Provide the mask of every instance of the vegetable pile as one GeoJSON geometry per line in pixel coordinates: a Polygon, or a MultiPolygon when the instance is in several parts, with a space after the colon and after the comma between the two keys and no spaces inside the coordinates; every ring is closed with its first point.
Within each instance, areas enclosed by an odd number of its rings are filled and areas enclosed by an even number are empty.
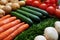
{"type": "Polygon", "coordinates": [[[31,6],[26,6],[24,7],[20,7],[22,8],[15,10],[17,11],[13,11],[12,10],[11,15],[16,16],[16,17],[21,19],[21,20],[26,22],[27,23],[31,25],[34,23],[39,23],[42,19],[50,17],[49,16],[49,14],[45,11],[41,9],[36,8],[31,6]]]}
{"type": "Polygon", "coordinates": [[[46,10],[50,15],[55,16],[58,18],[60,18],[60,11],[59,13],[60,9],[58,9],[58,0],[46,0],[42,2],[39,0],[26,0],[26,5],[28,5],[40,8],[41,9],[46,10]]]}
{"type": "Polygon", "coordinates": [[[0,40],[13,40],[17,35],[25,30],[29,27],[29,24],[24,23],[26,22],[21,22],[21,20],[17,19],[15,18],[17,17],[12,17],[9,15],[5,15],[7,16],[2,16],[4,17],[0,18],[0,40]]]}

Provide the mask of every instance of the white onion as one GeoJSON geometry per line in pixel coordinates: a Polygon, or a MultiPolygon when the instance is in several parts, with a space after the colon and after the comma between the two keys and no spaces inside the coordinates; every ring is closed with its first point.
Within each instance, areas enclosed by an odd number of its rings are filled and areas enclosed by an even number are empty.
{"type": "Polygon", "coordinates": [[[55,23],[55,27],[56,29],[59,33],[60,35],[60,21],[56,21],[55,23]]]}
{"type": "Polygon", "coordinates": [[[51,27],[47,27],[44,32],[44,36],[48,39],[46,40],[57,40],[58,38],[58,33],[55,28],[51,27]]]}
{"type": "Polygon", "coordinates": [[[40,35],[38,36],[36,36],[34,40],[46,40],[46,38],[44,36],[40,35]]]}

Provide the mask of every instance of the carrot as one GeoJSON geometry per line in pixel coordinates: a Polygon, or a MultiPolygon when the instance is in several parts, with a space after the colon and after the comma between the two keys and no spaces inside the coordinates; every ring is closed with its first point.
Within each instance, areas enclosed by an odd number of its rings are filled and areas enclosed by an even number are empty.
{"type": "Polygon", "coordinates": [[[1,26],[10,22],[15,20],[17,18],[15,17],[11,17],[9,18],[8,18],[0,22],[0,26],[1,26]]]}
{"type": "Polygon", "coordinates": [[[12,22],[4,25],[0,27],[0,33],[8,29],[13,26],[14,26],[19,23],[20,23],[20,20],[16,20],[12,22]]]}
{"type": "Polygon", "coordinates": [[[12,27],[4,32],[3,31],[0,35],[0,40],[2,40],[13,32],[18,28],[24,24],[24,22],[22,23],[20,23],[12,27]]]}
{"type": "Polygon", "coordinates": [[[13,40],[15,38],[13,37],[17,37],[15,36],[22,32],[30,26],[27,24],[25,24],[20,27],[7,37],[2,40],[13,40]]]}
{"type": "Polygon", "coordinates": [[[0,22],[1,21],[5,19],[10,17],[12,15],[5,15],[7,16],[2,16],[4,17],[0,18],[0,22]]]}

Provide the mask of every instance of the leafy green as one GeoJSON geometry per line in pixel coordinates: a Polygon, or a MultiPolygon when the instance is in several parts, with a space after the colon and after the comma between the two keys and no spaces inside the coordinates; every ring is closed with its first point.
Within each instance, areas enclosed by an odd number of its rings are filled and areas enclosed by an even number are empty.
{"type": "Polygon", "coordinates": [[[49,26],[54,27],[54,22],[58,20],[57,18],[48,18],[44,20],[39,23],[40,24],[35,24],[33,25],[28,29],[17,36],[14,40],[34,40],[35,36],[39,35],[43,35],[44,33],[44,29],[47,27],[51,27],[49,26]]]}

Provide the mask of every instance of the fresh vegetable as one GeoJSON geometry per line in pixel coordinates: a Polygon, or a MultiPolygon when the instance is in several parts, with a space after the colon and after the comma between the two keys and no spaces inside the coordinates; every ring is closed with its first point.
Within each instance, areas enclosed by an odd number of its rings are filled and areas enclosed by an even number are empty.
{"type": "Polygon", "coordinates": [[[60,9],[56,9],[55,16],[58,18],[60,18],[60,9]]]}
{"type": "Polygon", "coordinates": [[[55,24],[55,28],[58,32],[60,35],[60,21],[56,21],[55,24]]]}
{"type": "Polygon", "coordinates": [[[8,18],[2,21],[0,21],[0,26],[1,26],[10,22],[14,21],[16,18],[17,17],[12,17],[8,18]]]}
{"type": "Polygon", "coordinates": [[[0,17],[0,21],[1,21],[10,17],[12,15],[8,15],[4,16],[1,18],[0,17]]]}
{"type": "Polygon", "coordinates": [[[24,23],[20,23],[16,25],[5,31],[0,34],[0,40],[2,40],[6,37],[12,33],[17,29],[25,23],[23,22],[24,23]]]}
{"type": "Polygon", "coordinates": [[[35,11],[25,7],[21,7],[20,9],[30,13],[40,17],[40,18],[44,18],[43,17],[42,13],[35,11]]]}
{"type": "Polygon", "coordinates": [[[39,36],[36,36],[34,40],[45,40],[47,39],[43,36],[41,35],[37,35],[39,36]]]}
{"type": "Polygon", "coordinates": [[[20,20],[16,20],[12,22],[11,22],[0,27],[0,33],[1,33],[6,30],[15,25],[21,22],[20,20]]]}
{"type": "Polygon", "coordinates": [[[0,4],[7,4],[9,2],[6,0],[0,0],[0,4]]]}
{"type": "Polygon", "coordinates": [[[12,8],[10,6],[6,6],[2,8],[5,12],[7,14],[11,12],[12,8]]]}
{"type": "Polygon", "coordinates": [[[18,2],[20,6],[24,6],[25,5],[25,1],[20,1],[18,2]]]}
{"type": "Polygon", "coordinates": [[[20,7],[19,3],[12,3],[11,8],[12,6],[12,10],[16,10],[16,9],[20,8],[20,7]]]}
{"type": "Polygon", "coordinates": [[[30,18],[34,21],[36,22],[40,22],[40,18],[37,16],[29,13],[22,10],[17,10],[17,12],[26,16],[30,18]]]}
{"type": "Polygon", "coordinates": [[[24,21],[29,24],[32,25],[33,24],[32,20],[25,16],[16,12],[11,12],[11,15],[15,16],[23,21],[24,21]]]}
{"type": "Polygon", "coordinates": [[[41,2],[37,0],[36,0],[32,2],[32,6],[37,7],[41,4],[41,2]]]}
{"type": "Polygon", "coordinates": [[[31,6],[26,6],[27,8],[37,11],[41,13],[45,16],[49,17],[49,14],[45,11],[41,9],[36,8],[31,6]]]}
{"type": "Polygon", "coordinates": [[[7,3],[6,6],[11,6],[12,5],[11,1],[10,3],[7,3]]]}
{"type": "Polygon", "coordinates": [[[0,17],[3,17],[5,15],[5,11],[1,9],[0,10],[0,17]]]}
{"type": "Polygon", "coordinates": [[[51,27],[47,27],[44,32],[44,34],[47,39],[48,40],[58,40],[58,33],[55,28],[51,27]]]}
{"type": "Polygon", "coordinates": [[[0,5],[0,9],[1,9],[6,6],[3,5],[0,5]]]}
{"type": "Polygon", "coordinates": [[[12,40],[17,36],[17,35],[28,28],[30,26],[27,24],[25,24],[21,26],[11,34],[7,37],[4,39],[2,40],[9,40],[7,39],[12,40]]]}
{"type": "Polygon", "coordinates": [[[50,15],[54,15],[56,10],[53,6],[50,6],[46,9],[47,11],[50,15]]]}
{"type": "Polygon", "coordinates": [[[20,0],[7,0],[12,3],[16,3],[20,0]]]}
{"type": "Polygon", "coordinates": [[[42,10],[46,10],[48,6],[47,4],[43,3],[40,5],[39,4],[39,8],[44,9],[42,10]]]}

